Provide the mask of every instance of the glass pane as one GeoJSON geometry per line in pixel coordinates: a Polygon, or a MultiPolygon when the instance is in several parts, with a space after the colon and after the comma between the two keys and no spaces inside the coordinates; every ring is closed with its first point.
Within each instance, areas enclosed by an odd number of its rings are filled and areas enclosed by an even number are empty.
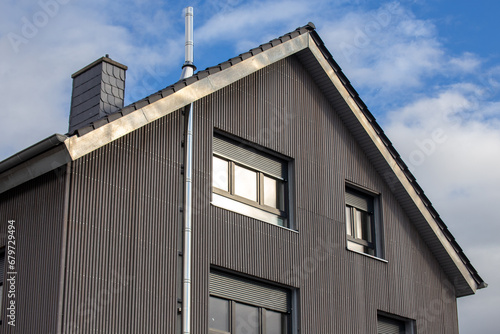
{"type": "Polygon", "coordinates": [[[223,299],[217,298],[210,296],[209,299],[209,328],[220,330],[224,331],[229,332],[229,301],[223,299]]]}
{"type": "Polygon", "coordinates": [[[278,203],[277,198],[277,181],[274,179],[264,176],[264,204],[276,208],[278,203]]]}
{"type": "Polygon", "coordinates": [[[215,187],[229,192],[229,162],[214,156],[213,159],[213,187],[215,187]]]}
{"type": "Polygon", "coordinates": [[[371,215],[368,213],[363,211],[357,210],[356,211],[356,238],[365,240],[369,242],[372,242],[372,236],[371,215]]]}
{"type": "Polygon", "coordinates": [[[236,303],[235,306],[235,312],[233,320],[235,324],[235,334],[259,334],[259,323],[258,308],[252,306],[236,303]]]}
{"type": "Polygon", "coordinates": [[[347,235],[349,235],[353,236],[352,229],[352,219],[351,214],[352,210],[350,207],[346,206],[346,227],[347,235]]]}
{"type": "Polygon", "coordinates": [[[241,196],[253,201],[257,201],[257,173],[241,166],[235,165],[235,178],[234,191],[235,195],[241,196]]]}
{"type": "Polygon", "coordinates": [[[366,240],[371,243],[373,240],[372,235],[373,237],[372,228],[372,217],[369,213],[363,212],[362,217],[363,235],[363,239],[366,240]]]}
{"type": "Polygon", "coordinates": [[[284,184],[281,180],[277,180],[266,176],[264,176],[264,204],[284,211],[284,184]]]}
{"type": "Polygon", "coordinates": [[[282,317],[283,315],[281,313],[267,310],[265,311],[266,317],[266,327],[264,333],[265,334],[282,334],[284,333],[283,328],[283,322],[282,317]]]}

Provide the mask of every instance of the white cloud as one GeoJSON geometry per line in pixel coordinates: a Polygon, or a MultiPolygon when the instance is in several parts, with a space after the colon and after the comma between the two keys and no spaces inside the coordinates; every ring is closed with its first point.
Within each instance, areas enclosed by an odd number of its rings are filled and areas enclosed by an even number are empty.
{"type": "Polygon", "coordinates": [[[471,72],[475,71],[479,68],[481,64],[481,60],[475,55],[471,53],[467,52],[465,53],[459,57],[453,57],[450,59],[449,64],[451,68],[455,67],[457,71],[462,72],[471,72]]]}
{"type": "MultiPolygon", "coordinates": [[[[291,22],[298,21],[306,23],[306,18],[313,8],[305,2],[293,1],[267,2],[259,2],[255,1],[236,8],[231,8],[216,14],[212,17],[201,27],[197,29],[196,34],[203,43],[209,43],[214,40],[221,41],[237,41],[241,39],[259,39],[253,45],[253,47],[262,43],[262,34],[271,26],[282,25],[287,25],[291,22]]],[[[293,26],[288,29],[294,29],[297,27],[293,26]]]]}
{"type": "Polygon", "coordinates": [[[500,263],[498,256],[500,250],[497,237],[500,233],[500,221],[497,210],[500,179],[498,169],[500,159],[500,102],[484,100],[485,95],[482,88],[469,83],[448,87],[432,97],[424,97],[390,113],[383,127],[416,177],[418,181],[465,252],[484,279],[491,284],[487,292],[480,291],[476,297],[468,297],[460,300],[460,320],[466,324],[460,331],[468,332],[480,326],[484,332],[493,333],[496,328],[485,320],[495,318],[496,304],[500,290],[497,286],[500,275],[500,268],[492,263],[500,263]],[[471,319],[470,314],[478,315],[471,319]]]}

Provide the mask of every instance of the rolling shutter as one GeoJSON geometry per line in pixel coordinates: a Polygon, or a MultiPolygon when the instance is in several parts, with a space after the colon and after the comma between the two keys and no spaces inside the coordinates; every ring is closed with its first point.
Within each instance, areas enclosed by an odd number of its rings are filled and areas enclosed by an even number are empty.
{"type": "Polygon", "coordinates": [[[216,296],[235,301],[249,304],[285,313],[289,311],[289,293],[287,289],[272,286],[259,282],[243,278],[237,277],[221,272],[210,272],[209,290],[211,295],[216,296]]]}
{"type": "Polygon", "coordinates": [[[366,212],[373,212],[374,208],[373,202],[373,198],[369,196],[354,190],[350,189],[346,189],[345,198],[346,196],[346,204],[354,207],[366,212]]]}
{"type": "Polygon", "coordinates": [[[281,179],[286,179],[286,169],[285,171],[286,164],[279,159],[259,151],[250,146],[216,135],[214,135],[213,142],[213,153],[219,155],[228,159],[246,166],[260,171],[271,176],[281,179]]]}
{"type": "Polygon", "coordinates": [[[377,318],[378,322],[377,329],[377,334],[402,334],[406,333],[405,329],[405,325],[404,322],[393,319],[379,315],[377,318]]]}

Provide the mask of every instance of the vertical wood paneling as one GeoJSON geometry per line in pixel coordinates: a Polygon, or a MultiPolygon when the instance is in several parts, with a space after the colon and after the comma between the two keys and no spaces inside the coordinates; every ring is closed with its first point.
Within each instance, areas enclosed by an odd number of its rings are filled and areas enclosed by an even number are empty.
{"type": "Polygon", "coordinates": [[[195,168],[197,172],[195,182],[203,192],[204,202],[197,202],[200,214],[195,226],[195,260],[196,290],[193,297],[198,303],[194,315],[194,328],[197,333],[207,333],[208,274],[210,265],[216,266],[298,288],[300,292],[300,329],[302,333],[372,333],[376,331],[377,309],[417,320],[423,333],[458,332],[455,299],[442,303],[445,288],[449,283],[438,264],[372,164],[334,110],[296,58],[290,57],[241,80],[199,101],[196,106],[196,143],[201,149],[196,154],[195,168]],[[295,168],[295,208],[297,233],[208,205],[210,196],[211,140],[212,128],[217,128],[291,157],[295,168]],[[344,200],[343,194],[346,179],[381,193],[385,247],[387,263],[346,250],[344,200]],[[425,313],[430,307],[440,308],[440,312],[430,319],[425,318],[425,313]]]}
{"type": "MultiPolygon", "coordinates": [[[[1,195],[0,196],[0,246],[7,246],[7,226],[8,220],[14,220],[16,248],[15,256],[17,273],[15,282],[16,294],[16,318],[15,327],[7,325],[6,308],[8,304],[7,293],[8,283],[4,281],[0,333],[56,333],[59,292],[61,250],[63,234],[64,202],[66,179],[65,166],[38,177],[1,195]]],[[[5,275],[6,279],[11,275],[5,275]]],[[[11,271],[6,268],[5,272],[11,271]]]]}
{"type": "Polygon", "coordinates": [[[64,329],[68,332],[143,333],[174,332],[176,317],[177,248],[178,223],[182,201],[181,164],[182,117],[178,111],[166,117],[152,123],[76,161],[72,173],[72,188],[68,241],[68,264],[66,270],[66,293],[64,313],[64,329]]]}

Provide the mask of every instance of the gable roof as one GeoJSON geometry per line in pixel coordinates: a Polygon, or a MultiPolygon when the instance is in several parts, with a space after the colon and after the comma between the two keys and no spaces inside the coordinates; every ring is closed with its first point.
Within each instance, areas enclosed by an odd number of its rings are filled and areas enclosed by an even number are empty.
{"type": "Polygon", "coordinates": [[[360,145],[378,172],[385,180],[455,287],[457,296],[473,294],[476,290],[488,286],[478,274],[452,235],[379,125],[339,67],[317,33],[314,24],[310,23],[291,32],[220,64],[195,73],[192,77],[184,79],[95,122],[66,135],[54,135],[24,150],[0,163],[0,193],[79,158],[155,120],[184,107],[189,104],[273,63],[292,55],[297,56],[360,145]]]}

